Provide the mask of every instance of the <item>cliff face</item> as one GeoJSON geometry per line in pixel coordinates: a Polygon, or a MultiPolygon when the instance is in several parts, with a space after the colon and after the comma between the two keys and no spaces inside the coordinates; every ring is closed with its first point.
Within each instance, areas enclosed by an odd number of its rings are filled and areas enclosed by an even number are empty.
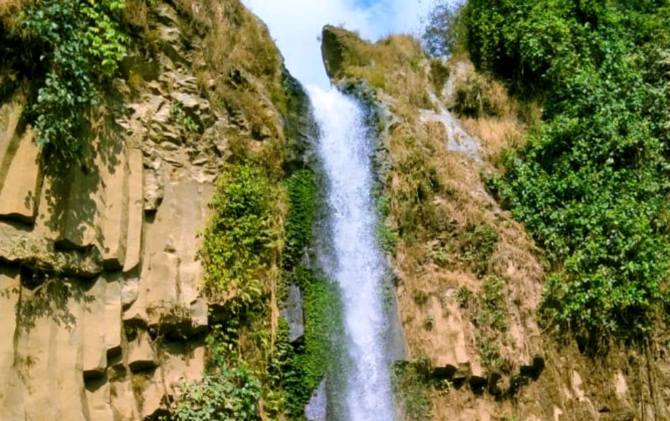
{"type": "Polygon", "coordinates": [[[201,378],[205,363],[204,333],[208,330],[209,303],[200,291],[204,268],[196,257],[210,211],[207,205],[215,189],[215,181],[225,163],[242,155],[264,159],[270,172],[279,173],[299,160],[299,154],[286,147],[287,132],[296,144],[305,98],[284,68],[280,56],[264,26],[235,0],[220,2],[179,2],[148,5],[139,0],[126,3],[126,19],[134,37],[129,53],[120,66],[122,75],[108,86],[100,109],[91,110],[88,127],[81,134],[87,145],[81,164],[57,168],[37,148],[26,111],[36,88],[21,70],[5,66],[0,72],[0,316],[0,420],[136,420],[152,418],[164,413],[179,393],[180,382],[201,378]]]}
{"type": "Polygon", "coordinates": [[[528,130],[534,126],[539,112],[535,104],[520,104],[509,98],[500,84],[476,73],[469,62],[426,59],[417,40],[403,36],[392,36],[372,44],[341,28],[325,27],[322,48],[325,65],[333,82],[367,102],[379,122],[380,143],[377,159],[382,206],[387,221],[381,237],[388,247],[395,272],[400,316],[409,349],[409,362],[398,366],[394,380],[398,402],[407,419],[464,420],[610,420],[667,419],[668,373],[664,348],[650,345],[612,344],[607,351],[597,355],[585,354],[586,345],[572,337],[560,336],[550,323],[542,324],[538,313],[545,279],[541,253],[520,225],[497,203],[486,188],[485,178],[501,171],[501,156],[506,148],[521,145],[528,130]]]}

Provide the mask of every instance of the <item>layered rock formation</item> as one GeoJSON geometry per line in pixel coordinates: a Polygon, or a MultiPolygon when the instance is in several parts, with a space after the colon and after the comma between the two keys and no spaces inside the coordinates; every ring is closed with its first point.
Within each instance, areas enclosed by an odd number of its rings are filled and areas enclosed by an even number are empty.
{"type": "MultiPolygon", "coordinates": [[[[89,145],[81,165],[60,168],[43,159],[25,115],[31,88],[28,79],[4,86],[0,110],[0,318],[0,420],[125,421],[151,419],[165,413],[179,392],[180,383],[201,378],[205,363],[204,333],[208,330],[209,304],[199,291],[204,271],[198,259],[199,234],[207,224],[209,210],[207,205],[215,189],[215,180],[236,142],[257,143],[256,150],[284,143],[284,120],[270,98],[277,89],[247,71],[232,59],[227,64],[236,71],[203,81],[203,75],[217,73],[205,59],[207,30],[196,32],[187,29],[195,17],[178,4],[159,3],[148,13],[148,32],[155,38],[148,54],[146,44],[130,54],[123,63],[126,80],[116,79],[105,98],[105,111],[92,110],[91,126],[83,135],[89,145]],[[213,108],[207,98],[207,89],[244,82],[248,102],[265,108],[261,123],[250,122],[248,112],[233,100],[213,108]]],[[[264,27],[237,2],[231,1],[252,23],[268,48],[278,54],[264,27]]],[[[240,29],[215,21],[217,35],[235,37],[240,29]]],[[[280,63],[271,69],[273,78],[289,79],[280,63]]]]}

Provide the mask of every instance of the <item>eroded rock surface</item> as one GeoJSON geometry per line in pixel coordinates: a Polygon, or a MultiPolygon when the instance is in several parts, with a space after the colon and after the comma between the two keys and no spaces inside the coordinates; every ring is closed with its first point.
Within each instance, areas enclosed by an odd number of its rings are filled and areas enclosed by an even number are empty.
{"type": "MultiPolygon", "coordinates": [[[[23,117],[30,87],[21,85],[0,99],[0,325],[0,421],[130,421],[152,419],[166,413],[184,381],[200,380],[206,364],[203,334],[208,330],[209,303],[200,291],[204,272],[196,256],[200,245],[199,233],[205,228],[210,214],[208,204],[215,189],[215,181],[230,153],[231,135],[237,142],[272,137],[283,140],[282,123],[277,110],[267,108],[264,124],[254,127],[234,105],[226,105],[227,114],[213,109],[203,92],[203,86],[194,73],[194,61],[202,62],[202,33],[185,32],[188,18],[163,2],[152,11],[158,37],[152,59],[132,51],[124,63],[143,75],[140,86],[128,87],[124,79],[114,80],[108,106],[111,111],[85,134],[91,146],[80,164],[65,168],[51,168],[42,159],[32,130],[23,117]]],[[[254,86],[251,102],[270,103],[265,86],[248,75],[244,75],[254,86]]],[[[226,82],[223,74],[220,81],[210,81],[210,86],[226,82]]]]}

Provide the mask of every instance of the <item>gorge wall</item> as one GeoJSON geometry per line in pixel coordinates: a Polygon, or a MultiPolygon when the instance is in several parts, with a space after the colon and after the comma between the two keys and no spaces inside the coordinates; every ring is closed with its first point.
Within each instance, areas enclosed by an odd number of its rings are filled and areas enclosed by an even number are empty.
{"type": "Polygon", "coordinates": [[[276,171],[300,158],[284,146],[290,129],[294,145],[299,137],[295,123],[306,106],[305,102],[287,100],[301,90],[288,74],[264,25],[236,1],[155,3],[128,1],[125,21],[134,37],[129,53],[121,64],[122,77],[112,80],[100,109],[91,110],[88,126],[81,135],[90,147],[85,150],[81,165],[57,166],[41,155],[26,115],[36,89],[29,76],[10,66],[0,66],[0,287],[0,420],[128,420],[153,419],[168,412],[183,382],[201,378],[205,365],[205,341],[211,305],[201,292],[203,268],[197,256],[217,178],[227,161],[244,149],[250,156],[265,156],[276,171]],[[265,57],[262,72],[252,67],[265,57]]]}
{"type": "Polygon", "coordinates": [[[373,44],[342,28],[325,27],[321,52],[332,82],[366,102],[371,110],[371,124],[377,125],[380,139],[376,158],[380,188],[379,200],[386,223],[379,233],[395,272],[395,289],[409,352],[409,361],[396,366],[394,380],[398,402],[407,419],[465,420],[667,420],[668,374],[667,350],[661,345],[619,343],[596,355],[588,352],[584,342],[560,335],[551,325],[540,323],[539,308],[546,276],[542,254],[519,223],[495,201],[485,181],[501,171],[501,157],[506,148],[518,146],[535,122],[537,112],[532,104],[519,104],[509,97],[502,85],[477,73],[467,59],[428,59],[415,38],[392,35],[373,44]]]}
{"type": "MultiPolygon", "coordinates": [[[[182,383],[202,379],[211,349],[206,340],[214,322],[235,325],[224,307],[234,296],[212,298],[202,291],[206,270],[198,254],[213,210],[208,206],[217,191],[217,180],[227,167],[251,161],[271,180],[273,218],[283,225],[288,208],[282,181],[312,158],[308,139],[313,135],[308,100],[298,83],[288,74],[265,26],[236,0],[151,2],[127,0],[123,20],[132,42],[116,76],[104,89],[103,102],[89,112],[81,136],[87,146],[79,163],[66,166],[39,151],[31,124],[30,106],[38,94],[33,74],[9,60],[0,65],[0,380],[0,420],[135,421],[169,416],[179,398],[182,383]]],[[[532,103],[520,119],[520,104],[509,98],[502,86],[476,73],[468,61],[427,59],[416,39],[394,35],[372,44],[341,28],[327,27],[323,34],[324,63],[333,83],[369,106],[369,124],[377,130],[375,201],[382,220],[376,234],[395,276],[383,293],[395,294],[408,348],[408,360],[394,365],[392,377],[398,408],[408,420],[554,420],[668,420],[670,377],[665,332],[655,344],[615,344],[603,355],[589,355],[579,340],[561,337],[538,321],[538,309],[546,276],[542,255],[523,228],[491,195],[484,181],[501,170],[499,160],[505,149],[518,144],[534,122],[532,103]],[[473,117],[455,111],[482,107],[484,96],[492,112],[473,117]]],[[[296,307],[295,325],[281,342],[280,311],[283,239],[275,242],[271,264],[263,268],[262,316],[236,338],[239,354],[282,354],[277,345],[305,346],[299,338],[314,324],[296,307]],[[271,352],[256,345],[255,340],[269,345],[271,352]]],[[[324,286],[311,274],[297,269],[293,275],[306,298],[305,314],[327,315],[331,308],[319,291],[324,286]]],[[[10,37],[4,21],[20,10],[22,0],[0,3],[0,53],[9,57],[25,47],[10,37]]],[[[255,419],[290,419],[281,397],[272,403],[267,394],[251,416],[255,419]]],[[[325,334],[315,332],[321,342],[307,374],[310,386],[318,385],[323,376],[325,334]]],[[[295,241],[291,265],[300,266],[309,237],[295,241]]],[[[262,368],[280,379],[285,365],[262,368]]],[[[301,301],[300,288],[291,285],[289,300],[301,301]]],[[[312,390],[300,390],[300,399],[308,400],[312,390]]],[[[316,188],[305,181],[304,190],[316,188]]]]}

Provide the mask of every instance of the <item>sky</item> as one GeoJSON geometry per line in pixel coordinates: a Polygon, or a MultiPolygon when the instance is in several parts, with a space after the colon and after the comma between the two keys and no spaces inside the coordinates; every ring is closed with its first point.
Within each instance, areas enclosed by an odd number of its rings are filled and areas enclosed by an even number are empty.
{"type": "Polygon", "coordinates": [[[357,30],[365,38],[374,41],[389,34],[402,32],[406,33],[419,34],[422,20],[426,15],[433,0],[242,0],[248,8],[267,24],[284,57],[289,71],[305,85],[314,85],[326,88],[329,84],[321,58],[319,35],[324,24],[341,25],[350,30],[357,30]]]}

